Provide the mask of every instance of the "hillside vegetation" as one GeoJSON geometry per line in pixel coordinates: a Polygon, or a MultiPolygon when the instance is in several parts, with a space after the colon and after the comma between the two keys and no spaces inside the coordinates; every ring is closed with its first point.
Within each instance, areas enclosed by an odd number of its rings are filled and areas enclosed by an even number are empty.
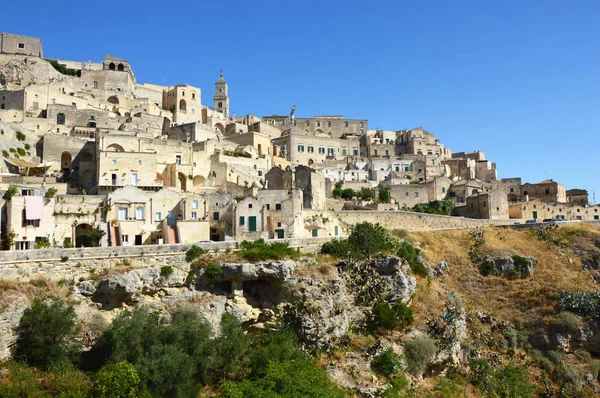
{"type": "MultiPolygon", "coordinates": [[[[353,227],[348,239],[336,240],[323,246],[323,253],[307,258],[286,247],[246,243],[240,252],[215,254],[193,247],[188,253],[187,291],[204,291],[200,297],[158,308],[161,288],[145,289],[145,299],[114,310],[97,310],[99,315],[114,314],[94,322],[83,322],[77,317],[84,307],[72,294],[87,282],[34,280],[24,284],[5,281],[0,284],[0,294],[5,304],[27,306],[20,320],[12,360],[0,364],[0,397],[186,397],[209,396],[238,397],[537,397],[585,397],[599,394],[600,342],[600,230],[588,224],[546,226],[538,230],[515,230],[508,228],[409,233],[401,230],[389,231],[366,222],[353,227]],[[264,322],[237,319],[239,308],[224,312],[217,325],[206,320],[209,303],[219,297],[224,281],[229,280],[234,262],[281,261],[297,260],[293,276],[252,282],[243,294],[249,303],[274,315],[264,322]],[[17,297],[28,302],[10,302],[17,297]]],[[[93,281],[129,274],[134,268],[126,263],[93,281]]],[[[170,272],[156,271],[164,281],[181,271],[168,267],[170,272]]]]}

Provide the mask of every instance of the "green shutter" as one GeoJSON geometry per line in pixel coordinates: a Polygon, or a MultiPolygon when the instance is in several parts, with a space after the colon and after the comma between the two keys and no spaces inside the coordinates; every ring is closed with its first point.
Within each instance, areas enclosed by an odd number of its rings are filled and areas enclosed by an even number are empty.
{"type": "Polygon", "coordinates": [[[249,216],[249,232],[256,232],[257,228],[257,223],[256,216],[249,216]]]}
{"type": "Polygon", "coordinates": [[[239,225],[241,226],[245,225],[245,218],[244,216],[240,216],[239,219],[239,225]]]}
{"type": "Polygon", "coordinates": [[[317,229],[313,229],[312,232],[312,237],[318,237],[318,231],[317,229]]]}

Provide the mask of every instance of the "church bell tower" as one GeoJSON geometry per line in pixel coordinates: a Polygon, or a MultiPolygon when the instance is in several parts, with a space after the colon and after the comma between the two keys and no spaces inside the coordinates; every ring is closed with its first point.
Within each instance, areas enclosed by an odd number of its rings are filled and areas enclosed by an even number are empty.
{"type": "Polygon", "coordinates": [[[228,86],[224,79],[223,74],[222,69],[218,80],[215,84],[214,108],[217,112],[221,112],[227,119],[229,116],[229,105],[228,90],[228,86]]]}

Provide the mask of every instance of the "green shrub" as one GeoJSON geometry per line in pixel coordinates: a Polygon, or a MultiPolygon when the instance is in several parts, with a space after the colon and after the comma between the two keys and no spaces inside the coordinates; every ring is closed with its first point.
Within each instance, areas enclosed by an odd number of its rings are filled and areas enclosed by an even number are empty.
{"type": "Polygon", "coordinates": [[[339,195],[342,199],[347,200],[351,200],[355,197],[357,196],[357,192],[350,188],[342,189],[339,195]]]}
{"type": "Polygon", "coordinates": [[[429,276],[429,272],[427,268],[422,264],[418,262],[413,262],[411,263],[410,264],[410,268],[413,273],[422,277],[425,278],[429,276]]]}
{"type": "Polygon", "coordinates": [[[586,316],[587,315],[591,315],[600,316],[600,291],[593,293],[582,291],[570,292],[564,289],[559,296],[559,306],[562,311],[567,311],[586,316]]]}
{"type": "Polygon", "coordinates": [[[9,152],[15,154],[13,153],[17,153],[16,152],[15,148],[9,148],[9,152]]]}
{"type": "Polygon", "coordinates": [[[36,240],[35,243],[35,249],[41,249],[50,247],[50,243],[47,238],[43,237],[41,238],[36,240]]]}
{"type": "Polygon", "coordinates": [[[54,68],[56,70],[62,74],[72,76],[81,77],[81,72],[80,70],[72,69],[62,65],[58,62],[55,60],[46,59],[54,68]]]}
{"type": "Polygon", "coordinates": [[[395,313],[398,320],[398,326],[403,329],[413,323],[414,317],[412,309],[400,300],[399,300],[394,303],[393,309],[395,313]]]}
{"type": "Polygon", "coordinates": [[[206,265],[206,275],[209,281],[212,283],[216,282],[222,275],[223,272],[220,264],[212,262],[206,265]]]}
{"type": "Polygon", "coordinates": [[[16,132],[16,139],[19,141],[25,141],[26,139],[26,135],[21,132],[16,132]]]}
{"type": "Polygon", "coordinates": [[[562,352],[554,350],[550,350],[545,353],[546,357],[553,363],[557,365],[561,364],[563,360],[564,355],[562,352]]]}
{"type": "Polygon", "coordinates": [[[397,251],[397,256],[402,258],[406,260],[406,261],[410,263],[414,262],[417,256],[417,252],[415,248],[409,243],[407,241],[403,241],[405,242],[400,243],[399,247],[397,251]]]}
{"type": "Polygon", "coordinates": [[[277,260],[286,258],[294,259],[298,257],[299,255],[298,251],[293,248],[291,248],[287,242],[276,242],[269,244],[262,239],[253,242],[245,241],[241,243],[242,250],[238,251],[238,255],[247,260],[252,261],[277,260]]]}
{"type": "Polygon", "coordinates": [[[3,150],[2,153],[3,157],[7,158],[10,157],[9,152],[5,150],[3,150]]]}
{"type": "Polygon", "coordinates": [[[24,145],[24,149],[28,151],[32,148],[31,147],[30,144],[26,143],[24,145]]]}
{"type": "Polygon", "coordinates": [[[96,374],[92,392],[92,397],[97,398],[138,398],[149,397],[149,394],[144,384],[142,383],[138,373],[132,364],[124,361],[118,363],[106,365],[96,374]]]}
{"type": "Polygon", "coordinates": [[[322,245],[321,252],[323,254],[328,254],[338,258],[343,258],[352,255],[353,249],[351,245],[349,244],[347,239],[333,239],[332,241],[326,242],[322,245]]]}
{"type": "Polygon", "coordinates": [[[28,364],[46,369],[63,361],[72,361],[79,352],[80,348],[76,338],[78,332],[75,321],[76,317],[73,306],[57,298],[52,298],[48,304],[42,298],[36,297],[30,307],[24,311],[18,326],[15,355],[16,359],[25,360],[28,364]]]}
{"type": "Polygon", "coordinates": [[[470,372],[469,374],[471,383],[482,390],[485,390],[490,383],[493,377],[493,368],[486,359],[479,359],[475,360],[471,360],[469,363],[470,372]]]}
{"type": "Polygon", "coordinates": [[[589,366],[590,372],[593,375],[594,379],[598,379],[600,372],[600,360],[593,360],[590,364],[589,366]]]}
{"type": "Polygon", "coordinates": [[[186,261],[191,262],[197,259],[201,256],[207,252],[203,249],[195,245],[193,245],[187,250],[186,255],[186,261]]]}
{"type": "Polygon", "coordinates": [[[407,366],[407,370],[414,375],[420,375],[425,371],[428,364],[437,352],[435,342],[430,337],[416,337],[405,345],[405,355],[407,366]]]}
{"type": "Polygon", "coordinates": [[[9,186],[4,196],[5,200],[9,200],[15,195],[19,192],[18,188],[14,186],[9,186]]]}
{"type": "Polygon", "coordinates": [[[44,196],[47,198],[51,198],[55,196],[57,192],[57,189],[52,187],[46,191],[44,196]]]}
{"type": "Polygon", "coordinates": [[[559,313],[552,322],[552,326],[554,330],[561,332],[568,333],[572,333],[577,331],[579,327],[579,323],[580,319],[577,316],[570,312],[564,312],[559,313]]]}
{"type": "Polygon", "coordinates": [[[379,303],[374,304],[371,311],[371,315],[369,321],[369,329],[373,332],[383,329],[391,330],[395,328],[398,324],[398,322],[395,311],[386,303],[382,302],[377,302],[379,303]]]}
{"type": "Polygon", "coordinates": [[[61,256],[61,262],[65,262],[69,260],[69,257],[67,256],[61,256]]]}
{"type": "Polygon", "coordinates": [[[0,396],[8,398],[19,398],[23,397],[42,398],[48,396],[43,389],[41,383],[42,374],[34,368],[27,367],[26,364],[11,360],[0,365],[0,370],[2,374],[0,385],[0,396]]]}
{"type": "Polygon", "coordinates": [[[63,362],[52,367],[48,375],[46,387],[50,396],[55,397],[87,397],[92,385],[91,381],[86,374],[79,370],[73,365],[67,362],[63,362]]]}
{"type": "Polygon", "coordinates": [[[379,188],[378,197],[378,201],[381,203],[389,203],[391,202],[391,198],[390,189],[386,187],[381,187],[383,188],[379,188]]]}
{"type": "Polygon", "coordinates": [[[173,267],[171,266],[162,266],[160,269],[160,275],[163,277],[167,277],[173,273],[174,271],[173,267]]]}
{"type": "Polygon", "coordinates": [[[26,156],[26,151],[22,148],[17,148],[17,152],[19,155],[20,156],[26,156]]]}
{"type": "Polygon", "coordinates": [[[455,207],[455,203],[451,200],[447,200],[437,201],[438,200],[427,203],[420,203],[414,206],[412,210],[416,212],[449,216],[453,211],[455,207]]]}
{"type": "Polygon", "coordinates": [[[372,369],[377,373],[381,374],[389,378],[401,372],[403,365],[403,360],[402,356],[395,353],[391,347],[390,347],[378,355],[374,358],[371,364],[372,369]]]}
{"type": "Polygon", "coordinates": [[[72,241],[70,237],[66,237],[63,239],[63,243],[62,247],[65,248],[71,248],[72,246],[72,241]]]}
{"type": "Polygon", "coordinates": [[[348,238],[348,243],[353,247],[355,252],[368,258],[370,258],[372,254],[379,252],[390,253],[397,251],[397,241],[394,240],[386,229],[379,224],[374,224],[366,222],[356,224],[351,228],[351,232],[348,238]]]}
{"type": "Polygon", "coordinates": [[[494,265],[493,261],[489,260],[485,260],[487,261],[484,261],[480,268],[480,271],[482,275],[487,276],[493,273],[494,271],[494,265]]]}

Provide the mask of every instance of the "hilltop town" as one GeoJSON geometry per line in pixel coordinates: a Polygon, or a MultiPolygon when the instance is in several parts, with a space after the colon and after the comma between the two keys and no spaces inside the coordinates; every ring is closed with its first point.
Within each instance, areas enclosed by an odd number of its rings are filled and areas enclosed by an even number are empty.
{"type": "Polygon", "coordinates": [[[599,206],[589,206],[587,190],[570,189],[551,179],[536,183],[523,183],[520,177],[499,180],[496,163],[486,158],[483,152],[453,152],[432,133],[420,128],[393,130],[370,129],[368,119],[347,119],[341,116],[296,117],[294,108],[283,116],[231,115],[228,85],[222,70],[216,81],[211,106],[203,105],[201,89],[185,84],[166,86],[137,82],[130,62],[107,54],[101,63],[43,58],[41,39],[2,33],[0,44],[0,130],[2,210],[2,237],[7,250],[24,250],[50,247],[125,246],[216,241],[329,237],[346,235],[348,226],[360,220],[414,230],[480,225],[524,223],[529,220],[599,220],[599,206]],[[413,212],[424,213],[416,219],[413,212]]]}

